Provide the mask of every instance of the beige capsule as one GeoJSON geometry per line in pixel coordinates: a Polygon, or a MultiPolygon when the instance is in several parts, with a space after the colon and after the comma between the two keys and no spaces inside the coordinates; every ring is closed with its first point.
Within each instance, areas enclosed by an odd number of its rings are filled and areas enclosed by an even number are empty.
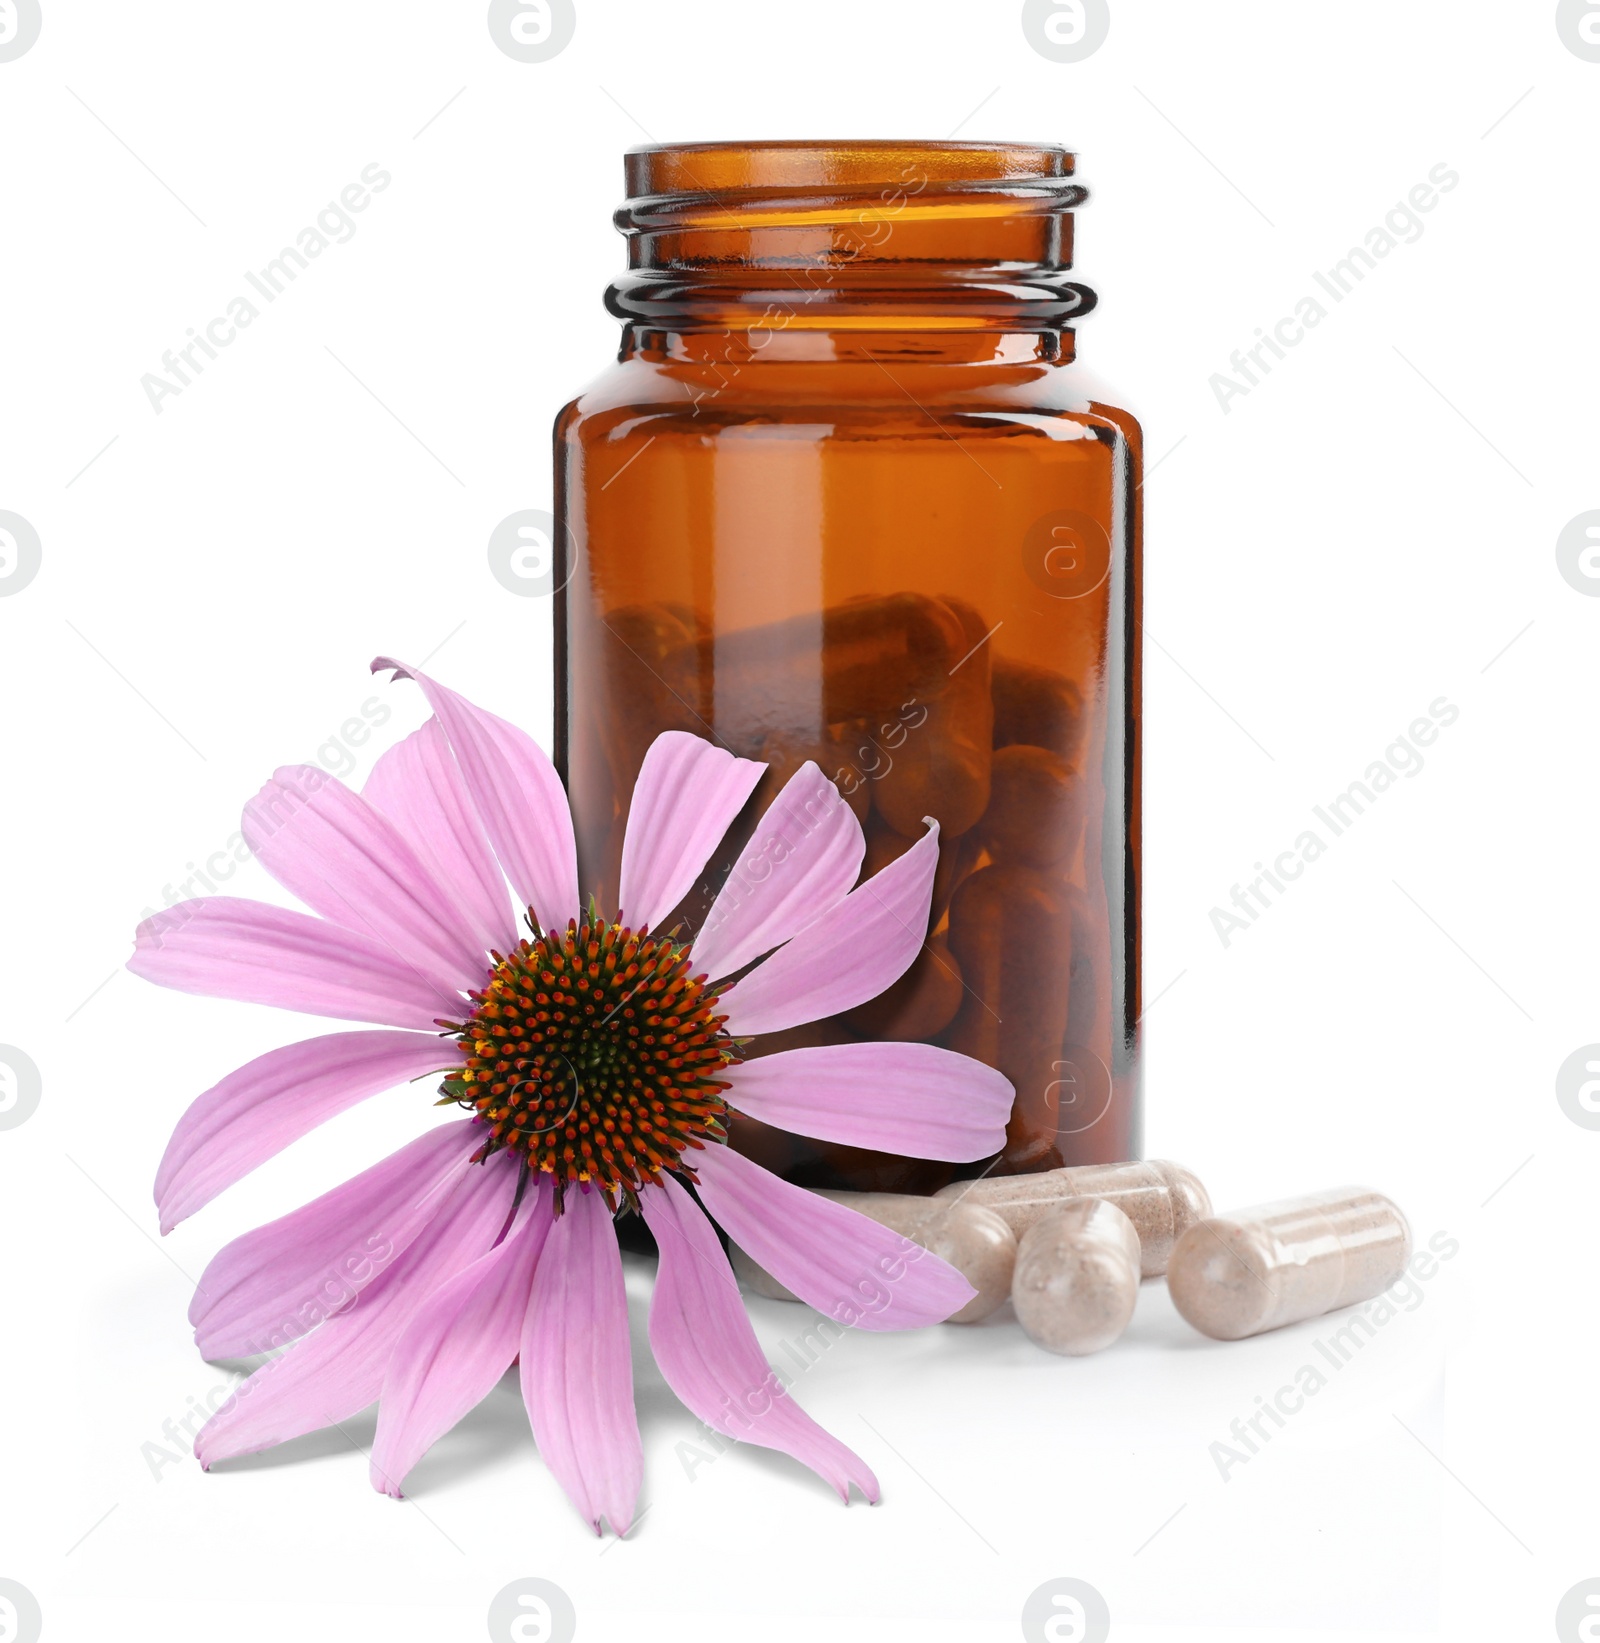
{"type": "MultiPolygon", "coordinates": [[[[911,1240],[959,1271],[978,1293],[947,1321],[958,1323],[976,1322],[990,1315],[1009,1297],[1018,1240],[1002,1218],[976,1205],[947,1205],[934,1198],[903,1194],[820,1191],[818,1195],[855,1210],[911,1240]]],[[[798,1299],[734,1244],[729,1247],[735,1274],[754,1292],[770,1299],[798,1299]]]]}
{"type": "Polygon", "coordinates": [[[1057,1354],[1079,1356],[1101,1351],[1122,1335],[1135,1309],[1140,1282],[1141,1242],[1130,1218],[1106,1200],[1073,1199],[1034,1222],[1019,1243],[1011,1294],[1019,1324],[1036,1344],[1057,1354]]]}
{"type": "Polygon", "coordinates": [[[1387,1197],[1362,1187],[1346,1186],[1199,1221],[1180,1237],[1168,1269],[1168,1286],[1177,1309],[1192,1326],[1217,1340],[1241,1339],[1367,1300],[1383,1292],[1401,1276],[1412,1251],[1411,1231],[1403,1212],[1387,1197]]]}
{"type": "Polygon", "coordinates": [[[1030,1175],[982,1178],[948,1185],[936,1196],[984,1205],[1002,1216],[1019,1238],[1057,1206],[1073,1199],[1102,1199],[1115,1204],[1130,1219],[1140,1240],[1142,1276],[1151,1277],[1165,1273],[1175,1244],[1187,1230],[1212,1212],[1209,1196],[1201,1182],[1187,1169],[1166,1160],[1066,1167],[1030,1175]]]}

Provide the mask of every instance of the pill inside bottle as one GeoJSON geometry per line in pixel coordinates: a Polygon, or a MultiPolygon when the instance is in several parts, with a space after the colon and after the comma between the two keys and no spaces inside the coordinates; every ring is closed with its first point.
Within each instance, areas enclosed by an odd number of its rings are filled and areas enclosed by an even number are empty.
{"type": "Polygon", "coordinates": [[[1210,1199],[1203,1184],[1183,1166],[1159,1159],[1111,1164],[1074,1166],[1036,1173],[956,1182],[942,1189],[936,1196],[985,1206],[1000,1215],[1021,1239],[1032,1225],[1069,1200],[1084,1198],[1104,1199],[1117,1205],[1132,1222],[1140,1240],[1142,1276],[1151,1278],[1167,1271],[1169,1257],[1180,1235],[1211,1212],[1210,1199]]]}
{"type": "MultiPolygon", "coordinates": [[[[1002,1218],[975,1204],[950,1204],[939,1199],[910,1194],[821,1191],[818,1195],[862,1213],[924,1248],[959,1271],[978,1293],[946,1321],[957,1323],[976,1322],[996,1311],[1010,1295],[1018,1240],[1002,1218]]],[[[735,1273],[752,1292],[773,1299],[798,1299],[735,1245],[729,1249],[735,1273]]]]}
{"type": "Polygon", "coordinates": [[[1065,1202],[1034,1223],[1020,1241],[1011,1294],[1019,1324],[1036,1344],[1057,1354],[1079,1356],[1101,1351],[1122,1335],[1135,1309],[1140,1282],[1140,1239],[1129,1217],[1109,1201],[1080,1199],[1065,1202]]]}
{"type": "Polygon", "coordinates": [[[1390,1199],[1363,1187],[1347,1186],[1198,1221],[1178,1239],[1166,1276],[1175,1307],[1192,1326],[1214,1339],[1238,1340],[1377,1297],[1400,1277],[1411,1255],[1412,1239],[1406,1217],[1390,1199]]]}

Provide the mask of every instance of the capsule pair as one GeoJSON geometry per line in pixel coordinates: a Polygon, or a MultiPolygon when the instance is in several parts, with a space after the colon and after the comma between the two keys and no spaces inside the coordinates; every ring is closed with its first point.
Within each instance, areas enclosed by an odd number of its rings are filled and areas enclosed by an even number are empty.
{"type": "Polygon", "coordinates": [[[1046,1172],[955,1183],[935,1195],[956,1203],[977,1203],[1001,1216],[1020,1239],[1011,1295],[1019,1324],[1037,1344],[1060,1355],[1081,1356],[1104,1350],[1122,1335],[1135,1310],[1141,1279],[1165,1273],[1172,1249],[1188,1229],[1211,1211],[1205,1186],[1183,1166],[1160,1160],[1062,1168],[1046,1172]]]}
{"type": "MultiPolygon", "coordinates": [[[[1220,1341],[1242,1339],[1374,1299],[1401,1278],[1411,1257],[1412,1237],[1406,1217],[1390,1199],[1363,1187],[1343,1186],[1223,1216],[1190,1219],[1172,1243],[1165,1264],[1168,1288],[1177,1311],[1197,1330],[1220,1341]]],[[[1019,1321],[1030,1336],[1049,1350],[1075,1355],[1098,1351],[1119,1337],[1134,1311],[1141,1261],[1150,1266],[1153,1246],[1111,1199],[1070,1199],[1035,1215],[1021,1237],[1013,1281],[1013,1299],[1019,1321]]],[[[1144,1207],[1136,1198],[1123,1200],[1137,1210],[1144,1207]]]]}
{"type": "MultiPolygon", "coordinates": [[[[1176,1309],[1195,1329],[1217,1340],[1239,1340],[1359,1304],[1381,1294],[1402,1277],[1412,1254],[1412,1235],[1405,1215],[1389,1198],[1363,1187],[1340,1187],[1190,1223],[1178,1236],[1166,1265],[1167,1285],[1176,1309]]],[[[1133,1222],[1107,1201],[1075,1200],[1035,1221],[1021,1238],[1012,1293],[1019,1320],[1032,1338],[1054,1351],[1076,1354],[1098,1350],[1118,1337],[1133,1311],[1140,1249],[1133,1222]]]]}
{"type": "Polygon", "coordinates": [[[1211,1214],[1211,1202],[1204,1186],[1190,1170],[1169,1161],[1156,1160],[1066,1167],[1034,1174],[990,1176],[946,1186],[936,1197],[979,1205],[999,1213],[1019,1238],[1059,1208],[1074,1200],[1100,1200],[1112,1203],[1129,1219],[1139,1240],[1139,1276],[1152,1277],[1165,1274],[1173,1248],[1190,1227],[1211,1214]]]}

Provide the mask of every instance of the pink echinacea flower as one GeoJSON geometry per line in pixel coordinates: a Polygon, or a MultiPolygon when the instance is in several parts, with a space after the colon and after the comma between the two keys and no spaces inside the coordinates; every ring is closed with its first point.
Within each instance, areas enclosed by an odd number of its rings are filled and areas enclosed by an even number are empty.
{"type": "Polygon", "coordinates": [[[195,1452],[205,1467],[341,1422],[379,1403],[371,1481],[392,1496],[423,1453],[486,1395],[515,1360],[538,1450],[586,1521],[627,1532],[643,1474],[616,1215],[642,1214],[660,1250],[647,1331],[661,1375],[690,1410],[716,1432],[790,1453],[848,1497],[852,1482],[872,1501],[878,1484],[863,1461],[801,1412],[761,1353],[712,1221],[795,1294],[837,1321],[879,1331],[931,1324],[959,1309],[974,1292],[951,1267],[861,1214],[785,1182],[726,1145],[729,1111],[828,1142],[964,1163],[1000,1147],[1013,1090],[988,1066],[931,1045],[853,1042],[745,1058],[747,1040],[830,1016],[874,998],[901,975],[923,945],[937,859],[937,825],[879,874],[857,885],[865,847],[859,821],[814,764],[804,765],[769,805],[698,930],[663,929],[748,801],[766,767],[678,731],[651,745],[631,795],[615,910],[581,898],[571,813],[555,769],[529,735],[410,668],[374,663],[418,682],[435,716],[379,759],[360,795],[312,766],[282,768],[245,809],[244,836],[263,867],[310,912],[225,896],[192,899],[140,925],[130,969],[160,986],[373,1025],[287,1045],[242,1066],[195,1100],[178,1124],[157,1175],[156,1198],[164,1233],[326,1119],[400,1083],[438,1075],[442,1100],[467,1110],[307,1205],[230,1243],[206,1266],[189,1313],[205,1357],[245,1356],[281,1347],[200,1431],[195,1452]]]}

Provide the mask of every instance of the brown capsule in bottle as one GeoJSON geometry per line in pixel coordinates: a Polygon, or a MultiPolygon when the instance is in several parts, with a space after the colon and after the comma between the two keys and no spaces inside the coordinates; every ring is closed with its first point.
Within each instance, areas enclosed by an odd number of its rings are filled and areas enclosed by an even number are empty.
{"type": "Polygon", "coordinates": [[[827,723],[895,711],[908,700],[927,702],[938,699],[949,686],[952,673],[963,652],[965,637],[959,618],[942,601],[921,594],[906,592],[881,598],[852,600],[822,612],[823,698],[827,723]]]}
{"type": "Polygon", "coordinates": [[[1407,1218],[1391,1200],[1364,1187],[1342,1187],[1199,1221],[1180,1237],[1166,1276],[1176,1309],[1196,1329],[1217,1340],[1241,1339],[1371,1299],[1398,1281],[1410,1258],[1412,1243],[1407,1218]]]}
{"type": "Polygon", "coordinates": [[[1018,744],[997,751],[993,758],[989,804],[976,832],[994,862],[1053,872],[1065,868],[1078,850],[1084,827],[1084,791],[1079,773],[1058,756],[1041,747],[1018,744]]]}
{"type": "Polygon", "coordinates": [[[949,1026],[961,1006],[963,991],[960,970],[944,936],[931,936],[905,973],[879,996],[847,1013],[843,1020],[870,1040],[909,1042],[930,1040],[949,1026]]]}
{"type": "Polygon", "coordinates": [[[1057,1064],[1068,1012],[1067,978],[1071,960],[1070,912],[1064,887],[1032,869],[993,865],[977,870],[961,884],[951,903],[949,943],[961,970],[965,993],[960,1012],[942,1042],[995,1068],[1012,1081],[1016,1094],[1000,1169],[1039,1169],[1061,1161],[1055,1152],[1057,1064]]]}
{"type": "Polygon", "coordinates": [[[955,838],[976,824],[989,804],[994,709],[990,686],[990,649],[986,621],[972,605],[948,596],[942,601],[960,623],[965,647],[936,698],[926,703],[912,698],[899,704],[896,725],[885,728],[887,735],[898,738],[891,766],[871,788],[873,806],[895,832],[916,837],[928,815],[938,819],[943,836],[955,838]]]}
{"type": "Polygon", "coordinates": [[[715,715],[719,732],[733,742],[773,734],[814,736],[820,726],[897,714],[907,701],[930,703],[950,684],[950,670],[962,656],[964,635],[959,619],[946,605],[926,595],[905,592],[880,598],[855,600],[768,624],[721,633],[694,643],[695,659],[686,663],[690,673],[713,680],[715,715]]]}
{"type": "Polygon", "coordinates": [[[1045,748],[1070,763],[1077,761],[1083,744],[1084,722],[1082,695],[1078,685],[1066,675],[1026,662],[997,655],[993,662],[991,686],[994,704],[994,747],[998,749],[1021,743],[1045,748]]]}
{"type": "Polygon", "coordinates": [[[709,732],[702,715],[701,688],[691,636],[693,629],[667,605],[636,605],[614,608],[602,617],[600,639],[604,660],[606,706],[599,719],[616,790],[625,803],[650,744],[664,731],[679,730],[703,736],[709,732]]]}
{"type": "Polygon", "coordinates": [[[934,896],[931,911],[931,928],[942,931],[948,939],[949,909],[958,890],[973,874],[983,856],[983,848],[972,831],[953,841],[948,861],[942,853],[935,879],[934,896]]]}
{"type": "MultiPolygon", "coordinates": [[[[905,1237],[958,1270],[977,1294],[946,1321],[957,1323],[976,1322],[993,1313],[1010,1295],[1018,1242],[1004,1220],[977,1206],[953,1205],[925,1196],[876,1192],[823,1191],[819,1194],[852,1209],[905,1237]]],[[[729,1246],[735,1274],[756,1293],[772,1299],[797,1299],[736,1246],[729,1246]]]]}
{"type": "Polygon", "coordinates": [[[1019,1324],[1034,1342],[1047,1350],[1064,1355],[1087,1355],[1105,1349],[1122,1335],[1135,1309],[1140,1281],[1141,1243],[1129,1217],[1107,1200],[1078,1199],[1058,1206],[1030,1227],[1019,1243],[1011,1294],[1019,1324]]]}
{"type": "Polygon", "coordinates": [[[950,1184],[938,1194],[942,1197],[981,1204],[1001,1215],[1020,1237],[1066,1202],[1094,1198],[1115,1204],[1129,1219],[1139,1237],[1143,1277],[1165,1274],[1175,1245],[1184,1234],[1212,1212],[1206,1188],[1188,1169],[1168,1161],[1154,1160],[1068,1167],[1034,1174],[984,1178],[950,1184]]]}
{"type": "MultiPolygon", "coordinates": [[[[829,728],[837,736],[842,759],[842,773],[838,778],[842,790],[847,789],[853,794],[858,792],[867,804],[870,818],[871,786],[885,774],[892,764],[892,753],[874,739],[872,721],[858,717],[829,728]]],[[[864,825],[870,825],[870,821],[864,819],[864,825]]]]}

